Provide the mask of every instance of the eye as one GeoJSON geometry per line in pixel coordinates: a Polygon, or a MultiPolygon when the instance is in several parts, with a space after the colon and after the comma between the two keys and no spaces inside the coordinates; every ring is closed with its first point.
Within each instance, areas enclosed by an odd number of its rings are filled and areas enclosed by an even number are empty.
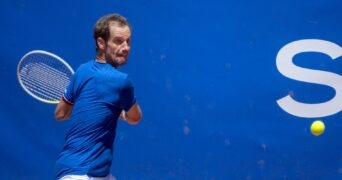
{"type": "Polygon", "coordinates": [[[124,41],[123,39],[119,38],[114,38],[113,42],[118,45],[122,44],[124,41]]]}
{"type": "Polygon", "coordinates": [[[112,42],[117,45],[119,45],[117,46],[124,44],[122,43],[126,43],[129,47],[130,46],[130,42],[131,42],[130,38],[125,39],[127,38],[116,37],[118,38],[114,38],[112,42]]]}

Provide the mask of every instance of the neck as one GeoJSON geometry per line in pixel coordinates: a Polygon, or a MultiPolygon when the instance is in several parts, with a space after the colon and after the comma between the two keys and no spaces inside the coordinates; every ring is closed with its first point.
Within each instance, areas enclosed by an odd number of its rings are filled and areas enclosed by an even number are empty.
{"type": "Polygon", "coordinates": [[[96,56],[96,60],[97,62],[106,63],[106,61],[104,55],[97,54],[96,56]]]}
{"type": "Polygon", "coordinates": [[[105,56],[106,55],[97,54],[96,57],[95,61],[101,63],[106,63],[110,64],[114,67],[116,68],[119,67],[112,62],[107,62],[105,56]]]}

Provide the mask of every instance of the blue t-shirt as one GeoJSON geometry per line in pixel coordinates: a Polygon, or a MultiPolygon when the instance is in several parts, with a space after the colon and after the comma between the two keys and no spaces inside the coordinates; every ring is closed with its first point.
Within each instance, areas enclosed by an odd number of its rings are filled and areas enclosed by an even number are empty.
{"type": "Polygon", "coordinates": [[[122,110],[128,111],[135,102],[134,89],[131,81],[127,78],[127,74],[120,72],[114,67],[107,63],[101,63],[93,60],[82,65],[78,68],[66,90],[63,98],[69,103],[74,105],[70,120],[71,126],[67,133],[64,146],[58,158],[56,165],[56,177],[59,178],[66,175],[89,175],[95,177],[102,177],[109,174],[112,161],[113,148],[113,144],[116,132],[117,120],[122,110]]]}

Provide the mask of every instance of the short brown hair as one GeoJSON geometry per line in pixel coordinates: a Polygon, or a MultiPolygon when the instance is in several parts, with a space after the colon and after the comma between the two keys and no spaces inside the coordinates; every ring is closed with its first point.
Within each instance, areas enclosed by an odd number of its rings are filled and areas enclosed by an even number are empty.
{"type": "Polygon", "coordinates": [[[102,17],[97,21],[94,27],[93,32],[93,36],[95,41],[96,47],[96,51],[98,51],[98,49],[97,38],[101,37],[103,39],[107,42],[109,38],[110,34],[109,29],[110,22],[115,22],[120,26],[128,26],[130,29],[131,31],[131,26],[125,17],[119,14],[115,13],[111,14],[109,14],[102,17]]]}

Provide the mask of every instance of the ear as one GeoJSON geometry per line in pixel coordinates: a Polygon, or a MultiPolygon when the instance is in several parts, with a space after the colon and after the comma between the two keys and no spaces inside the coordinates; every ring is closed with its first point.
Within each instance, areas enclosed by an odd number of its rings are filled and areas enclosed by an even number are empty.
{"type": "Polygon", "coordinates": [[[99,49],[101,50],[105,50],[106,44],[104,39],[100,37],[98,37],[97,40],[97,44],[99,49]]]}

